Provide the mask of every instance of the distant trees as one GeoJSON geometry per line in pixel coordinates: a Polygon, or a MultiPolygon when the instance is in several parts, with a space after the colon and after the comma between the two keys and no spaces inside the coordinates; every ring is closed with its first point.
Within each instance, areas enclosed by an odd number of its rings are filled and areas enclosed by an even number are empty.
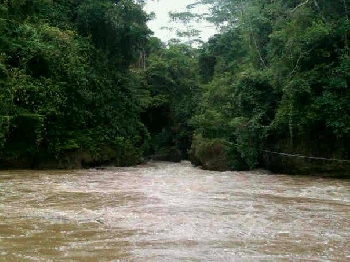
{"type": "Polygon", "coordinates": [[[177,154],[183,157],[187,157],[187,150],[190,146],[191,142],[192,130],[189,126],[188,122],[194,112],[197,102],[196,97],[200,96],[200,90],[198,84],[198,69],[196,55],[197,51],[184,44],[175,44],[165,48],[159,44],[153,46],[147,61],[147,68],[145,72],[147,84],[152,97],[150,105],[143,115],[143,118],[151,133],[152,137],[152,141],[150,150],[152,154],[161,154],[166,155],[171,152],[177,151],[177,154]]]}
{"type": "Polygon", "coordinates": [[[206,19],[221,28],[221,32],[198,48],[190,47],[198,31],[181,32],[190,38],[186,46],[176,39],[165,46],[159,39],[151,37],[146,22],[149,17],[143,12],[141,6],[129,0],[80,1],[76,0],[39,1],[9,0],[0,2],[0,164],[9,166],[18,164],[39,166],[51,159],[76,158],[76,162],[92,165],[110,161],[120,165],[136,163],[142,154],[162,154],[178,159],[189,156],[192,161],[210,169],[250,169],[260,166],[266,166],[279,171],[288,164],[294,169],[299,163],[264,154],[269,151],[335,158],[348,159],[350,153],[349,28],[349,0],[328,1],[320,0],[291,1],[274,0],[201,0],[190,6],[188,12],[171,14],[172,18],[187,22],[191,19],[206,19]],[[202,16],[191,12],[193,6],[204,3],[210,7],[210,13],[202,16]]]}

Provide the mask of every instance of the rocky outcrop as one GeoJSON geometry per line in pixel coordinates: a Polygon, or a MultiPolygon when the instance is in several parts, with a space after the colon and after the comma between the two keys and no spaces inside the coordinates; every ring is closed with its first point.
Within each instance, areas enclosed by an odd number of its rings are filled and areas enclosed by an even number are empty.
{"type": "Polygon", "coordinates": [[[198,136],[194,138],[192,146],[190,152],[190,159],[193,164],[202,166],[203,169],[211,170],[216,171],[226,171],[230,169],[228,159],[226,145],[225,147],[224,142],[218,139],[207,139],[200,137],[202,136],[198,136]]]}
{"type": "Polygon", "coordinates": [[[38,155],[30,157],[21,157],[10,159],[0,159],[0,168],[5,169],[77,169],[101,166],[103,165],[107,165],[124,166],[137,164],[141,161],[139,157],[135,154],[125,155],[127,154],[118,154],[117,150],[107,146],[103,148],[97,153],[94,153],[82,150],[70,151],[55,157],[47,155],[38,155]]]}
{"type": "Polygon", "coordinates": [[[305,139],[294,140],[292,144],[289,139],[281,139],[273,143],[270,143],[266,149],[261,151],[261,157],[260,162],[263,167],[275,173],[282,173],[300,175],[314,175],[337,176],[341,177],[344,176],[349,176],[350,170],[350,161],[347,161],[346,147],[342,144],[338,145],[335,141],[333,144],[328,141],[321,141],[321,140],[313,142],[312,140],[303,138],[305,139]]]}

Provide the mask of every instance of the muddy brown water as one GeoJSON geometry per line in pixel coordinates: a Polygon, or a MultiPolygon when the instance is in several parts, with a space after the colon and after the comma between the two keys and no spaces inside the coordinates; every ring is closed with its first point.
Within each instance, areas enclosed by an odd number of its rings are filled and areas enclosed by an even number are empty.
{"type": "Polygon", "coordinates": [[[350,261],[350,180],[268,174],[264,171],[244,172],[215,172],[200,170],[185,162],[179,164],[156,162],[142,166],[125,168],[110,168],[103,170],[57,171],[0,171],[0,261],[350,261]]]}

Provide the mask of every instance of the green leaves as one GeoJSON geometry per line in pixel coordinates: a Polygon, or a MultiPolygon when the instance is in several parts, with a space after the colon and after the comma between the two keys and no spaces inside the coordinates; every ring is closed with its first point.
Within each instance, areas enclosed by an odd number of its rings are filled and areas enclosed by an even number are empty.
{"type": "Polygon", "coordinates": [[[142,50],[143,46],[146,42],[147,36],[150,32],[146,26],[147,17],[139,5],[135,4],[131,1],[125,0],[119,1],[118,4],[114,4],[113,1],[95,1],[89,0],[78,6],[77,13],[77,27],[80,34],[86,37],[90,37],[96,48],[104,51],[110,59],[110,63],[112,63],[120,68],[126,68],[130,63],[134,62],[134,58],[138,55],[138,51],[142,50]]]}
{"type": "Polygon", "coordinates": [[[148,34],[146,23],[146,16],[139,6],[130,1],[121,1],[116,5],[111,1],[72,1],[68,0],[31,2],[11,1],[9,5],[1,4],[0,19],[0,91],[0,159],[15,158],[54,158],[73,152],[96,153],[95,164],[110,160],[100,152],[108,147],[109,156],[121,164],[135,162],[142,152],[147,135],[139,117],[142,109],[148,105],[149,95],[147,91],[143,91],[143,78],[129,70],[130,64],[136,61],[148,34]]]}
{"type": "Polygon", "coordinates": [[[199,95],[197,72],[196,51],[188,46],[183,44],[174,44],[169,46],[169,48],[165,48],[152,41],[151,43],[153,52],[149,56],[147,60],[147,66],[145,74],[149,91],[151,95],[150,105],[142,115],[145,124],[151,133],[151,138],[150,153],[152,153],[177,152],[182,151],[183,156],[187,154],[191,137],[191,129],[188,125],[188,122],[193,113],[196,103],[195,96],[199,95]]]}
{"type": "Polygon", "coordinates": [[[307,147],[316,154],[324,155],[323,147],[333,148],[332,140],[345,145],[333,150],[335,154],[345,154],[350,151],[349,145],[349,119],[348,64],[348,22],[347,7],[345,1],[335,1],[331,4],[326,1],[277,1],[200,1],[212,6],[212,21],[219,23],[226,20],[226,30],[209,40],[200,52],[199,64],[203,87],[199,106],[191,121],[197,133],[204,139],[221,139],[227,142],[230,167],[253,168],[259,165],[260,148],[277,148],[306,154],[307,147]],[[309,141],[321,141],[318,145],[309,141]]]}

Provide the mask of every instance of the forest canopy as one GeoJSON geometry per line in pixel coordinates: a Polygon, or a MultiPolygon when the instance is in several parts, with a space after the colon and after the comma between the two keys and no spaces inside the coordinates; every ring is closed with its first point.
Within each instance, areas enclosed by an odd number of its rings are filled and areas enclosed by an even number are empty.
{"type": "Polygon", "coordinates": [[[5,165],[37,165],[51,159],[72,158],[72,154],[78,159],[68,160],[67,166],[74,165],[76,160],[92,164],[112,160],[121,165],[134,163],[142,154],[144,145],[147,139],[147,132],[139,117],[141,112],[146,105],[148,94],[139,75],[131,71],[130,67],[137,62],[140,52],[146,43],[150,32],[146,25],[147,17],[140,6],[130,1],[120,1],[116,3],[110,0],[95,1],[91,0],[43,0],[38,1],[14,0],[0,2],[0,86],[1,90],[0,103],[0,146],[1,158],[5,165]]]}
{"type": "Polygon", "coordinates": [[[201,48],[198,60],[203,89],[202,95],[197,112],[192,119],[195,129],[193,148],[194,154],[205,161],[202,150],[203,145],[215,141],[223,147],[231,168],[252,168],[263,166],[272,169],[292,172],[296,170],[310,172],[343,168],[339,162],[334,161],[327,166],[324,162],[282,157],[270,153],[273,152],[336,159],[349,159],[350,96],[349,87],[349,4],[348,0],[326,1],[318,0],[290,1],[250,0],[246,1],[234,0],[202,0],[196,4],[209,4],[212,12],[207,18],[218,25],[225,25],[222,32],[212,38],[201,48]]]}
{"type": "Polygon", "coordinates": [[[198,47],[190,46],[196,41],[197,31],[183,32],[194,40],[184,44],[174,39],[166,45],[153,36],[147,25],[148,16],[142,9],[142,5],[130,0],[113,1],[109,0],[0,0],[0,164],[4,167],[62,167],[89,166],[105,164],[128,165],[138,163],[142,156],[152,156],[156,159],[173,160],[189,159],[205,168],[219,170],[238,170],[264,167],[278,172],[305,173],[348,170],[347,161],[330,161],[321,163],[307,158],[288,158],[278,154],[310,156],[317,158],[347,160],[350,152],[349,29],[349,0],[287,0],[199,0],[182,13],[171,13],[172,18],[187,22],[193,19],[206,19],[220,28],[220,32],[198,47]],[[208,5],[210,13],[202,16],[191,11],[194,5],[208,5]]]}

